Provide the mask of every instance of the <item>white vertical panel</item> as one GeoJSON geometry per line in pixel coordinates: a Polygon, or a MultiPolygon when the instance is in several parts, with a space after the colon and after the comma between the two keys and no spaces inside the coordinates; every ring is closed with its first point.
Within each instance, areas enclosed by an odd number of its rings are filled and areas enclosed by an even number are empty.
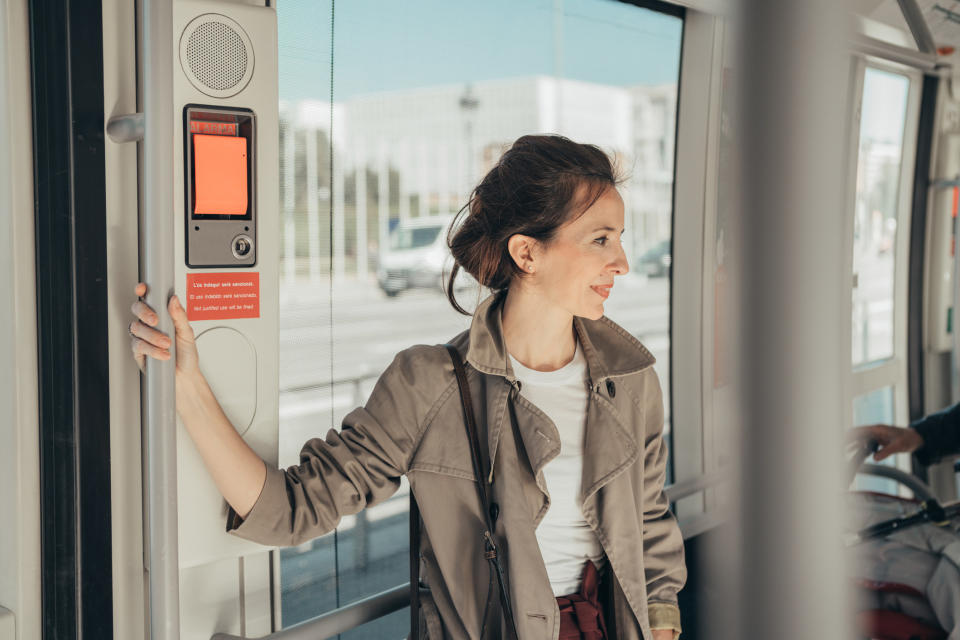
{"type": "Polygon", "coordinates": [[[307,183],[306,187],[307,215],[309,279],[312,286],[316,286],[320,281],[320,259],[320,235],[321,231],[319,216],[319,177],[317,158],[317,140],[318,130],[309,127],[305,131],[306,177],[307,183]]]}
{"type": "Polygon", "coordinates": [[[416,166],[418,201],[418,208],[417,215],[422,217],[428,215],[430,211],[429,201],[431,190],[433,186],[428,168],[429,162],[429,155],[426,140],[420,138],[417,145],[416,166]]]}
{"type": "Polygon", "coordinates": [[[284,198],[283,209],[284,231],[284,255],[283,276],[284,290],[289,293],[295,292],[296,268],[296,234],[295,227],[296,185],[296,137],[295,128],[291,119],[288,119],[283,131],[284,139],[284,198]]]}
{"type": "Polygon", "coordinates": [[[468,157],[467,159],[468,148],[468,144],[457,144],[454,149],[455,157],[456,177],[455,182],[462,204],[466,204],[474,184],[473,182],[474,178],[468,172],[468,157]]]}
{"type": "MultiPolygon", "coordinates": [[[[714,21],[710,67],[709,107],[706,116],[708,129],[704,187],[704,211],[702,226],[703,259],[701,288],[702,292],[701,359],[703,382],[701,389],[703,436],[703,469],[705,473],[716,472],[719,465],[719,455],[715,443],[722,426],[718,425],[715,417],[725,420],[735,420],[725,410],[721,415],[721,396],[725,391],[718,391],[719,382],[716,378],[716,354],[724,345],[717,344],[719,334],[726,327],[727,317],[718,317],[716,310],[730,305],[730,293],[723,283],[718,283],[718,271],[717,238],[720,160],[721,117],[723,94],[724,53],[727,35],[724,22],[718,19],[714,21]],[[718,301],[717,296],[726,297],[718,301]]],[[[709,510],[715,506],[715,490],[707,490],[704,495],[705,508],[709,510]]]]}
{"type": "MultiPolygon", "coordinates": [[[[277,73],[257,72],[242,91],[227,101],[228,106],[244,105],[257,115],[257,133],[255,142],[257,219],[256,223],[260,309],[258,318],[238,319],[192,320],[201,355],[201,369],[214,390],[248,388],[255,399],[245,398],[241,403],[219,390],[219,399],[227,415],[232,417],[244,440],[268,465],[276,465],[278,448],[278,338],[279,280],[281,231],[279,181],[279,110],[277,73]],[[242,403],[256,408],[250,417],[240,421],[242,403]]],[[[225,533],[225,504],[190,437],[180,424],[177,431],[179,554],[183,586],[195,572],[186,567],[216,567],[216,559],[229,558],[235,568],[241,555],[263,551],[262,546],[225,533]]],[[[277,21],[275,9],[235,3],[228,8],[211,0],[179,0],[173,4],[176,40],[197,14],[221,10],[238,23],[256,46],[258,70],[276,69],[277,21]]],[[[201,94],[176,65],[174,69],[172,103],[177,114],[173,158],[182,158],[181,110],[184,104],[209,103],[218,99],[201,94]]],[[[207,608],[204,621],[194,627],[184,618],[183,633],[205,629],[207,621],[226,615],[239,601],[239,584],[234,580],[231,588],[217,592],[212,589],[221,582],[211,581],[211,589],[203,594],[207,605],[218,598],[221,606],[207,608]]],[[[184,225],[178,224],[175,229],[173,264],[177,270],[177,292],[182,295],[186,280],[183,233],[184,225]]],[[[175,161],[173,180],[174,217],[183,216],[184,163],[175,161]]]]}
{"type": "MultiPolygon", "coordinates": [[[[910,249],[910,235],[918,134],[923,78],[919,72],[911,71],[905,74],[911,79],[905,118],[900,170],[895,250],[894,297],[894,355],[898,365],[893,383],[895,387],[894,412],[898,424],[909,424],[908,351],[908,308],[910,249]]],[[[899,467],[909,472],[911,468],[910,456],[902,455],[897,462],[899,467]]]]}
{"type": "Polygon", "coordinates": [[[1,606],[0,607],[0,640],[16,640],[16,619],[13,612],[1,606]]]}
{"type": "MultiPolygon", "coordinates": [[[[848,64],[849,98],[846,115],[847,128],[844,139],[847,147],[844,157],[844,169],[846,178],[844,188],[843,210],[847,213],[841,221],[844,263],[840,272],[851,293],[842,299],[841,312],[851,329],[842,336],[841,348],[847,355],[847,362],[844,367],[845,372],[851,371],[853,301],[852,296],[853,252],[856,197],[856,183],[860,128],[860,122],[865,63],[861,57],[852,57],[848,64]]],[[[858,394],[855,385],[851,385],[840,419],[840,428],[853,425],[853,405],[852,398],[858,394]]],[[[855,382],[855,376],[851,376],[851,382],[855,382]]]]}
{"type": "Polygon", "coordinates": [[[244,631],[248,637],[262,637],[272,632],[271,607],[271,587],[272,581],[270,555],[273,551],[264,551],[239,558],[242,565],[242,574],[241,597],[243,603],[244,631]]]}
{"type": "Polygon", "coordinates": [[[209,640],[214,633],[228,633],[239,635],[244,633],[241,599],[242,588],[240,574],[241,558],[231,558],[227,557],[212,563],[181,569],[180,610],[182,628],[179,640],[209,640]],[[233,597],[224,597],[230,593],[233,597]]]}
{"type": "Polygon", "coordinates": [[[400,140],[398,171],[399,216],[401,222],[410,218],[410,191],[409,187],[412,162],[412,157],[409,138],[405,137],[400,140]]]}
{"type": "MultiPolygon", "coordinates": [[[[712,97],[711,84],[715,46],[716,18],[693,12],[687,17],[683,42],[684,69],[679,90],[681,94],[677,148],[672,274],[673,291],[701,291],[703,276],[703,225],[705,205],[704,189],[709,136],[708,125],[712,97]]],[[[683,339],[673,339],[671,368],[673,380],[682,382],[673,386],[673,397],[684,400],[675,402],[672,411],[674,481],[682,481],[704,473],[703,446],[702,366],[701,327],[704,321],[702,301],[697,295],[672,295],[671,300],[672,335],[683,339]]],[[[678,516],[682,519],[695,516],[702,511],[702,499],[699,494],[678,505],[678,516]]],[[[655,215],[640,216],[647,224],[655,221],[655,215]]]]}
{"type": "Polygon", "coordinates": [[[0,423],[0,507],[5,517],[0,530],[0,604],[13,613],[0,616],[0,629],[7,633],[16,614],[16,634],[5,637],[18,640],[39,640],[42,635],[40,567],[40,502],[35,261],[33,175],[28,7],[26,2],[19,0],[0,1],[0,166],[0,250],[0,324],[4,329],[0,334],[0,407],[4,407],[4,419],[0,423]]]}
{"type": "Polygon", "coordinates": [[[332,276],[335,281],[341,279],[346,275],[345,258],[345,221],[344,198],[344,164],[346,160],[342,154],[338,154],[334,147],[332,173],[332,214],[333,244],[332,248],[333,256],[333,271],[332,276]]]}
{"type": "Polygon", "coordinates": [[[367,213],[367,164],[364,144],[361,140],[355,147],[357,155],[354,160],[355,174],[355,203],[356,233],[357,277],[361,280],[366,280],[368,276],[367,213]]]}
{"type": "Polygon", "coordinates": [[[389,187],[389,166],[387,156],[386,140],[381,140],[378,146],[377,158],[378,188],[378,252],[381,256],[387,247],[389,226],[389,204],[390,200],[389,187]]]}

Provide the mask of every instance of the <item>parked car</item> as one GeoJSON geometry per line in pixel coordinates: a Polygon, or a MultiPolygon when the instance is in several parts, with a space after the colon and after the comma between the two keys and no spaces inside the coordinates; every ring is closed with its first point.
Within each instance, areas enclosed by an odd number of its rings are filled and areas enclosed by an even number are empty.
{"type": "Polygon", "coordinates": [[[665,277],[669,276],[672,262],[671,249],[671,241],[667,239],[655,245],[642,254],[637,260],[634,267],[636,273],[644,274],[650,277],[665,277]]]}
{"type": "MultiPolygon", "coordinates": [[[[390,232],[388,245],[379,257],[377,275],[379,285],[386,295],[392,297],[407,289],[422,288],[442,290],[445,286],[444,275],[449,273],[453,263],[446,241],[449,228],[453,221],[454,214],[409,219],[400,223],[390,232]]],[[[457,288],[468,286],[475,281],[462,271],[457,280],[457,288]]]]}

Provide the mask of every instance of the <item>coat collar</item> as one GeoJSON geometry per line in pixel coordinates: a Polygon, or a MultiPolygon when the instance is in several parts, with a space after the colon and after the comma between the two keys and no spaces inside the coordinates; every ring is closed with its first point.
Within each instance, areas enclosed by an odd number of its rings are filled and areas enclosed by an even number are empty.
{"type": "MultiPolygon", "coordinates": [[[[480,372],[504,378],[510,385],[488,387],[489,391],[501,397],[492,404],[499,409],[493,421],[488,423],[488,449],[491,461],[488,482],[493,482],[496,455],[502,430],[509,427],[511,419],[507,412],[516,411],[517,425],[535,475],[559,450],[559,434],[554,432],[552,438],[546,439],[537,436],[537,427],[544,415],[529,409],[517,408],[517,403],[507,403],[508,390],[517,381],[510,365],[502,328],[502,304],[505,297],[504,292],[487,297],[476,309],[470,329],[466,361],[480,372]]],[[[656,360],[644,346],[624,329],[605,317],[595,321],[574,316],[574,324],[587,364],[587,373],[591,388],[599,392],[601,383],[607,378],[626,375],[646,369],[656,360]]],[[[584,464],[582,483],[585,495],[592,495],[619,470],[636,457],[638,448],[611,403],[591,393],[593,400],[588,408],[588,426],[585,445],[585,456],[600,456],[603,460],[584,464]],[[611,420],[601,420],[591,428],[594,405],[597,411],[610,414],[611,420]],[[596,446],[600,443],[621,443],[614,451],[604,453],[606,445],[596,446]]]]}
{"type": "MultiPolygon", "coordinates": [[[[651,353],[631,334],[605,316],[596,321],[574,316],[574,324],[587,362],[588,376],[593,387],[607,378],[632,374],[650,366],[656,361],[651,353]]],[[[474,314],[469,334],[469,344],[466,359],[474,368],[485,373],[504,377],[512,383],[515,379],[509,360],[503,336],[502,319],[502,309],[505,291],[490,296],[480,303],[474,314]]]]}

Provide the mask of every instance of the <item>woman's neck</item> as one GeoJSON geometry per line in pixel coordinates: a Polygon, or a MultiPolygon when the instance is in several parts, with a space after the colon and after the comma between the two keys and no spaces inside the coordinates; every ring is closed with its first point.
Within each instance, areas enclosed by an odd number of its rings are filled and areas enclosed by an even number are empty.
{"type": "Polygon", "coordinates": [[[502,324],[505,343],[510,354],[524,366],[539,371],[555,371],[573,360],[576,348],[576,341],[572,314],[551,304],[540,296],[519,286],[513,286],[508,291],[502,310],[502,324]]]}

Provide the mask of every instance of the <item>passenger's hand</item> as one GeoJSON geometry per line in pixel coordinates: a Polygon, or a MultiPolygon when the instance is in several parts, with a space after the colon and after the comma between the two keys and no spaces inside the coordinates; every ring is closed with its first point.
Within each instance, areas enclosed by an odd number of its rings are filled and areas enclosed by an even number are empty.
{"type": "Polygon", "coordinates": [[[653,640],[674,640],[675,632],[671,629],[652,629],[653,640]]]}
{"type": "MultiPolygon", "coordinates": [[[[153,328],[158,324],[159,319],[155,311],[141,299],[130,307],[137,319],[130,324],[131,346],[135,359],[141,371],[145,371],[145,363],[148,356],[160,360],[168,360],[171,356],[169,349],[172,343],[169,336],[153,328]]],[[[175,295],[168,301],[168,311],[173,321],[176,337],[177,360],[176,365],[178,375],[192,375],[199,371],[199,362],[193,329],[190,325],[185,311],[175,295]]],[[[135,289],[135,294],[142,299],[148,289],[144,283],[139,283],[135,289]]]]}
{"type": "Polygon", "coordinates": [[[868,426],[859,427],[849,430],[847,437],[848,441],[865,442],[872,439],[878,443],[880,448],[874,455],[874,460],[878,462],[896,453],[912,453],[924,445],[923,437],[915,430],[911,428],[904,428],[883,424],[876,424],[868,426]]]}

